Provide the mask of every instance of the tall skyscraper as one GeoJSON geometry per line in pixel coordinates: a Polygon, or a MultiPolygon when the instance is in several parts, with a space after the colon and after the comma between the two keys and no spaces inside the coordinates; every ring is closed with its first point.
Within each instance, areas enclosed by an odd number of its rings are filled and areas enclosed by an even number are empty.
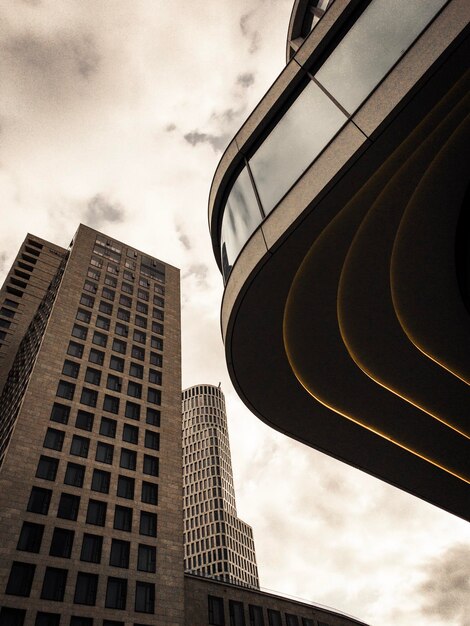
{"type": "Polygon", "coordinates": [[[185,571],[219,580],[259,589],[259,584],[252,528],[237,517],[235,496],[224,394],[219,387],[208,385],[197,385],[184,390],[182,395],[183,423],[183,511],[184,519],[185,571]]]}
{"type": "Polygon", "coordinates": [[[1,347],[3,387],[0,403],[0,607],[0,626],[59,626],[182,624],[184,617],[184,592],[181,487],[181,408],[179,271],[175,268],[82,225],[67,250],[28,234],[0,293],[1,347]]]}

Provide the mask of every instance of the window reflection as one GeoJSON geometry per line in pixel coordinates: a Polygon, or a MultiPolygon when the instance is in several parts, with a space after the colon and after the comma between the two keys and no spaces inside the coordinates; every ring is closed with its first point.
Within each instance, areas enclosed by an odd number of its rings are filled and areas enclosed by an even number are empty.
{"type": "Polygon", "coordinates": [[[316,78],[336,99],[351,114],[372,91],[444,4],[445,0],[375,0],[365,10],[331,54],[316,74],[316,78]]]}

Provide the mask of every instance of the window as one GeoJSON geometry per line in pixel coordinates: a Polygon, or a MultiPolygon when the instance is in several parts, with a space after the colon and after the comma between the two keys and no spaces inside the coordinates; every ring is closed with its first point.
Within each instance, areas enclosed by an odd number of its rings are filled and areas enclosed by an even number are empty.
{"type": "Polygon", "coordinates": [[[0,319],[0,327],[6,328],[10,328],[11,324],[11,322],[3,319],[0,319]]]}
{"type": "Polygon", "coordinates": [[[113,391],[118,391],[118,393],[121,389],[122,383],[122,378],[111,374],[109,374],[107,380],[107,388],[113,391]]]}
{"type": "Polygon", "coordinates": [[[268,618],[269,626],[282,626],[281,615],[282,614],[278,611],[270,609],[267,609],[268,618]]]}
{"type": "Polygon", "coordinates": [[[151,352],[150,357],[150,363],[158,367],[162,367],[163,359],[162,355],[160,355],[156,353],[151,352]]]}
{"type": "Polygon", "coordinates": [[[152,314],[153,318],[161,320],[164,320],[164,312],[156,308],[153,308],[152,314]]]}
{"type": "Polygon", "coordinates": [[[122,354],[126,354],[127,343],[118,339],[113,339],[112,349],[115,351],[122,354]]]}
{"type": "Polygon", "coordinates": [[[77,411],[77,415],[75,423],[75,427],[81,429],[88,431],[92,431],[93,428],[94,416],[92,413],[82,410],[77,411]]]}
{"type": "Polygon", "coordinates": [[[152,332],[156,333],[157,334],[163,335],[163,326],[161,323],[153,322],[152,323],[152,332]]]}
{"type": "Polygon", "coordinates": [[[142,365],[131,362],[129,370],[129,375],[140,379],[143,379],[143,374],[144,370],[142,365]]]}
{"type": "Polygon", "coordinates": [[[147,326],[147,318],[141,317],[143,316],[136,315],[135,318],[135,322],[136,326],[138,326],[142,328],[146,328],[147,326]]]}
{"type": "Polygon", "coordinates": [[[142,331],[136,330],[134,330],[133,336],[133,340],[138,343],[145,343],[146,341],[146,333],[142,331]]]}
{"type": "Polygon", "coordinates": [[[123,282],[121,288],[123,292],[132,295],[134,290],[133,286],[131,284],[125,283],[123,282]]]}
{"type": "Polygon", "coordinates": [[[85,533],[83,537],[80,559],[82,561],[94,563],[100,563],[101,561],[102,547],[103,539],[101,536],[85,533]]]}
{"type": "Polygon", "coordinates": [[[96,267],[101,268],[103,264],[103,260],[95,257],[92,257],[90,263],[92,265],[96,267]]]}
{"type": "Polygon", "coordinates": [[[69,626],[93,626],[93,618],[78,616],[73,616],[70,618],[70,622],[69,626]]]}
{"type": "Polygon", "coordinates": [[[159,458],[147,455],[144,455],[143,468],[143,473],[149,475],[158,476],[159,470],[159,458]]]}
{"type": "Polygon", "coordinates": [[[156,450],[159,450],[159,443],[160,437],[159,433],[154,432],[152,431],[146,430],[145,433],[145,447],[156,450]]]}
{"type": "Polygon", "coordinates": [[[154,404],[160,405],[161,403],[161,391],[156,389],[150,388],[148,390],[147,397],[147,401],[154,404]]]}
{"type": "Polygon", "coordinates": [[[119,299],[119,303],[124,306],[130,308],[132,305],[132,300],[130,297],[123,295],[121,295],[119,299]]]}
{"type": "Polygon", "coordinates": [[[136,403],[128,401],[126,401],[125,415],[126,417],[131,419],[138,420],[140,419],[140,405],[136,403]]]}
{"type": "Polygon", "coordinates": [[[160,411],[152,408],[147,408],[146,421],[147,423],[157,427],[160,427],[160,411]]]}
{"type": "Polygon", "coordinates": [[[113,396],[107,395],[106,394],[104,399],[103,406],[103,410],[104,410],[111,413],[117,414],[119,411],[119,405],[120,403],[119,398],[113,396]]]}
{"type": "Polygon", "coordinates": [[[34,626],[60,626],[60,619],[61,615],[57,613],[41,612],[37,612],[35,621],[34,626]]]}
{"type": "Polygon", "coordinates": [[[81,296],[80,300],[80,304],[81,304],[90,308],[94,306],[95,299],[94,297],[84,293],[81,296]]]}
{"type": "Polygon", "coordinates": [[[149,299],[149,292],[139,288],[138,291],[137,295],[139,299],[141,299],[145,301],[148,301],[149,299]]]}
{"type": "Polygon", "coordinates": [[[223,598],[208,595],[208,621],[211,626],[225,626],[224,609],[224,605],[223,598]]]}
{"type": "Polygon", "coordinates": [[[59,528],[55,527],[54,530],[51,542],[49,554],[53,556],[65,558],[70,558],[72,550],[74,538],[74,530],[59,528]]]}
{"type": "Polygon", "coordinates": [[[243,603],[229,600],[229,606],[230,622],[231,626],[245,626],[244,606],[243,603]]]}
{"type": "Polygon", "coordinates": [[[123,277],[125,279],[133,282],[135,277],[133,273],[127,270],[124,270],[123,277]]]}
{"type": "Polygon", "coordinates": [[[70,454],[86,458],[88,455],[90,440],[82,436],[74,435],[72,441],[70,450],[70,454]]]}
{"type": "Polygon", "coordinates": [[[107,287],[103,287],[102,292],[102,297],[108,300],[109,300],[113,301],[115,297],[115,291],[107,287]]]}
{"type": "Polygon", "coordinates": [[[163,308],[164,306],[164,300],[161,296],[155,295],[153,298],[153,302],[155,305],[163,308]]]}
{"type": "Polygon", "coordinates": [[[77,604],[91,605],[92,606],[96,604],[96,598],[98,583],[98,575],[80,572],[78,572],[76,582],[74,598],[74,603],[77,604]]]}
{"type": "Polygon", "coordinates": [[[129,381],[127,390],[127,394],[132,397],[139,398],[143,397],[142,396],[142,385],[133,381],[129,381]]]}
{"type": "Polygon", "coordinates": [[[74,324],[73,327],[71,335],[83,341],[86,340],[88,330],[86,327],[76,324],[74,324]]]}
{"type": "Polygon", "coordinates": [[[154,573],[156,572],[156,549],[154,546],[150,546],[142,544],[139,544],[138,549],[138,557],[137,570],[154,573]]]}
{"type": "Polygon", "coordinates": [[[87,280],[86,280],[84,284],[84,290],[90,293],[96,294],[97,290],[97,284],[94,282],[87,280]]]}
{"type": "Polygon", "coordinates": [[[137,311],[145,314],[146,316],[148,313],[148,305],[140,301],[137,301],[136,305],[136,309],[137,311]]]}
{"type": "Polygon", "coordinates": [[[142,511],[140,515],[140,521],[139,534],[143,535],[155,537],[157,536],[157,514],[153,513],[142,511]]]}
{"type": "Polygon", "coordinates": [[[112,464],[114,450],[114,446],[102,442],[98,442],[97,444],[95,460],[104,463],[108,464],[112,464]]]}
{"type": "Polygon", "coordinates": [[[158,485],[144,481],[142,483],[142,489],[141,500],[142,502],[157,505],[158,503],[158,485]]]}
{"type": "Polygon", "coordinates": [[[68,572],[64,569],[50,567],[46,567],[41,594],[41,599],[56,601],[63,601],[68,572]]]}
{"type": "Polygon", "coordinates": [[[117,317],[122,320],[128,322],[130,321],[130,312],[125,310],[126,309],[118,308],[117,317]]]}
{"type": "Polygon", "coordinates": [[[44,440],[43,447],[59,451],[63,450],[62,449],[64,438],[65,432],[52,428],[48,428],[44,440]]]}
{"type": "Polygon", "coordinates": [[[129,477],[123,476],[119,476],[117,486],[117,496],[128,499],[134,499],[134,491],[135,483],[134,479],[129,477]]]}
{"type": "Polygon", "coordinates": [[[299,626],[299,621],[297,616],[295,615],[286,613],[285,615],[286,619],[286,626],[299,626]]]}
{"type": "Polygon", "coordinates": [[[73,378],[77,378],[80,368],[80,364],[77,363],[69,360],[65,360],[63,367],[62,374],[73,378]]]}
{"type": "MultiPolygon", "coordinates": [[[[110,327],[110,320],[102,316],[97,316],[96,322],[96,326],[101,329],[108,331],[110,327]]],[[[93,342],[96,343],[98,342],[93,342]]]]}
{"type": "Polygon", "coordinates": [[[132,518],[133,512],[131,508],[116,505],[115,509],[114,522],[114,529],[122,530],[124,531],[131,532],[132,528],[132,518]]]}
{"type": "Polygon", "coordinates": [[[80,402],[85,405],[93,407],[96,407],[98,396],[98,391],[83,387],[81,394],[80,402]]]}
{"type": "Polygon", "coordinates": [[[65,399],[72,400],[74,396],[75,388],[75,384],[66,381],[60,380],[58,384],[56,395],[65,399]]]}
{"type": "Polygon", "coordinates": [[[108,577],[108,579],[105,603],[105,608],[112,608],[124,610],[126,608],[127,592],[127,580],[125,579],[108,577]]]}
{"type": "Polygon", "coordinates": [[[107,506],[106,502],[99,501],[90,499],[87,512],[86,523],[101,526],[105,526],[106,512],[107,506]]]}
{"type": "Polygon", "coordinates": [[[138,439],[139,431],[138,427],[129,425],[130,424],[124,424],[123,430],[122,439],[127,442],[134,444],[138,444],[138,439]]]}
{"type": "Polygon", "coordinates": [[[116,432],[116,428],[117,424],[116,420],[110,419],[111,418],[102,417],[100,427],[100,434],[108,437],[115,438],[116,432]]]}
{"type": "Polygon", "coordinates": [[[103,365],[105,353],[96,349],[92,348],[89,353],[89,361],[98,365],[103,365]]]}
{"type": "Polygon", "coordinates": [[[162,383],[162,376],[161,372],[154,370],[150,369],[149,372],[149,382],[154,384],[161,385],[162,383]]]}
{"type": "Polygon", "coordinates": [[[36,477],[51,481],[54,481],[56,477],[59,461],[54,458],[45,456],[41,456],[38,465],[36,473],[36,477]]]}
{"type": "MultiPolygon", "coordinates": [[[[302,626],[315,626],[314,621],[313,619],[309,618],[302,618],[302,626]]],[[[323,623],[319,622],[319,626],[321,626],[321,624],[323,623]]],[[[323,626],[327,626],[326,624],[323,626]]]]}
{"type": "Polygon", "coordinates": [[[113,307],[110,303],[102,301],[100,301],[99,307],[99,311],[107,315],[112,315],[113,307]]]}
{"type": "Polygon", "coordinates": [[[136,470],[136,461],[137,455],[135,451],[123,448],[121,450],[120,463],[120,467],[125,468],[131,470],[136,470]]]}
{"type": "Polygon", "coordinates": [[[139,360],[144,360],[145,356],[145,350],[142,348],[133,345],[132,348],[131,354],[133,358],[135,358],[139,360]]]}
{"type": "Polygon", "coordinates": [[[99,281],[101,274],[102,273],[92,268],[89,268],[87,272],[87,276],[92,279],[98,281],[99,281]]]}
{"type": "Polygon", "coordinates": [[[111,355],[110,360],[110,369],[112,369],[116,371],[123,372],[124,370],[124,359],[121,358],[113,355],[111,355]]]}
{"type": "Polygon", "coordinates": [[[116,287],[117,285],[117,280],[114,276],[106,275],[104,280],[105,284],[112,287],[116,287]]]}
{"type": "Polygon", "coordinates": [[[110,481],[110,473],[99,469],[94,469],[93,472],[91,487],[92,490],[103,493],[109,493],[110,481]]]}
{"type": "Polygon", "coordinates": [[[112,566],[123,568],[128,568],[129,566],[130,542],[114,539],[113,538],[111,546],[109,564],[112,566]]]}
{"type": "Polygon", "coordinates": [[[28,522],[24,522],[20,534],[16,550],[19,550],[28,552],[39,553],[41,545],[44,529],[44,525],[28,522]]]}
{"type": "Polygon", "coordinates": [[[135,602],[135,611],[138,612],[153,614],[155,609],[155,585],[152,583],[147,583],[136,581],[135,602]]]}
{"type": "Polygon", "coordinates": [[[80,503],[80,497],[78,496],[66,493],[62,493],[60,499],[57,513],[57,517],[63,519],[67,519],[75,521],[77,519],[80,503]]]}
{"type": "Polygon", "coordinates": [[[99,385],[101,380],[101,371],[97,369],[89,367],[88,367],[86,371],[85,377],[85,381],[91,384],[95,385],[99,385]]]}
{"type": "Polygon", "coordinates": [[[262,607],[259,606],[249,605],[249,610],[250,626],[264,626],[264,622],[263,613],[262,607]]]}
{"type": "Polygon", "coordinates": [[[106,347],[108,338],[107,335],[98,331],[94,331],[93,336],[92,342],[96,345],[97,345],[101,347],[106,347]]]}
{"type": "Polygon", "coordinates": [[[115,328],[115,334],[118,335],[122,336],[127,337],[128,335],[129,330],[127,325],[120,323],[116,323],[115,328]]]}
{"type": "Polygon", "coordinates": [[[36,566],[32,564],[14,561],[12,565],[9,578],[6,589],[6,593],[10,595],[29,597],[34,576],[36,566]]]}
{"type": "Polygon", "coordinates": [[[48,513],[52,492],[51,490],[37,487],[33,487],[31,491],[30,496],[27,507],[27,511],[43,515],[47,515],[48,513]]]}
{"type": "Polygon", "coordinates": [[[73,486],[78,487],[82,487],[84,479],[85,471],[85,466],[67,462],[67,467],[64,479],[64,483],[73,486]]]}

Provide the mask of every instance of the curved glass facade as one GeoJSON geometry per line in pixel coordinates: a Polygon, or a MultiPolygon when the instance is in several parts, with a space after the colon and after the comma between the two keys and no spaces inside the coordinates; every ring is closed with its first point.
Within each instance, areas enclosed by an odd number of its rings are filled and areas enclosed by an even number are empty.
{"type": "Polygon", "coordinates": [[[448,0],[372,0],[278,122],[249,160],[233,184],[223,211],[221,234],[222,271],[226,282],[237,256],[255,229],[272,210],[340,130],[354,112],[365,100],[445,4],[448,0]]]}

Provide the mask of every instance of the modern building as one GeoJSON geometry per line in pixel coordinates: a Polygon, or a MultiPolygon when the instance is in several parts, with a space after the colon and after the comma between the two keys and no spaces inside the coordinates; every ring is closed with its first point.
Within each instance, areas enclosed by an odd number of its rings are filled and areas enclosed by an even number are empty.
{"type": "Polygon", "coordinates": [[[468,76],[470,4],[465,0],[336,0],[332,2],[296,0],[289,26],[285,68],[226,149],[214,175],[209,201],[209,221],[214,253],[225,283],[220,322],[232,384],[251,411],[279,431],[466,519],[470,519],[470,324],[468,152],[468,76]]]}
{"type": "Polygon", "coordinates": [[[2,368],[11,366],[0,401],[1,428],[0,509],[0,626],[76,626],[171,625],[184,623],[183,537],[182,532],[180,320],[179,270],[82,225],[67,250],[28,234],[0,293],[1,344],[2,368]]]}
{"type": "Polygon", "coordinates": [[[224,395],[220,387],[209,385],[197,385],[184,390],[182,395],[183,435],[183,506],[184,530],[185,571],[194,574],[253,588],[259,588],[259,583],[252,528],[237,517],[230,448],[224,395]]]}

